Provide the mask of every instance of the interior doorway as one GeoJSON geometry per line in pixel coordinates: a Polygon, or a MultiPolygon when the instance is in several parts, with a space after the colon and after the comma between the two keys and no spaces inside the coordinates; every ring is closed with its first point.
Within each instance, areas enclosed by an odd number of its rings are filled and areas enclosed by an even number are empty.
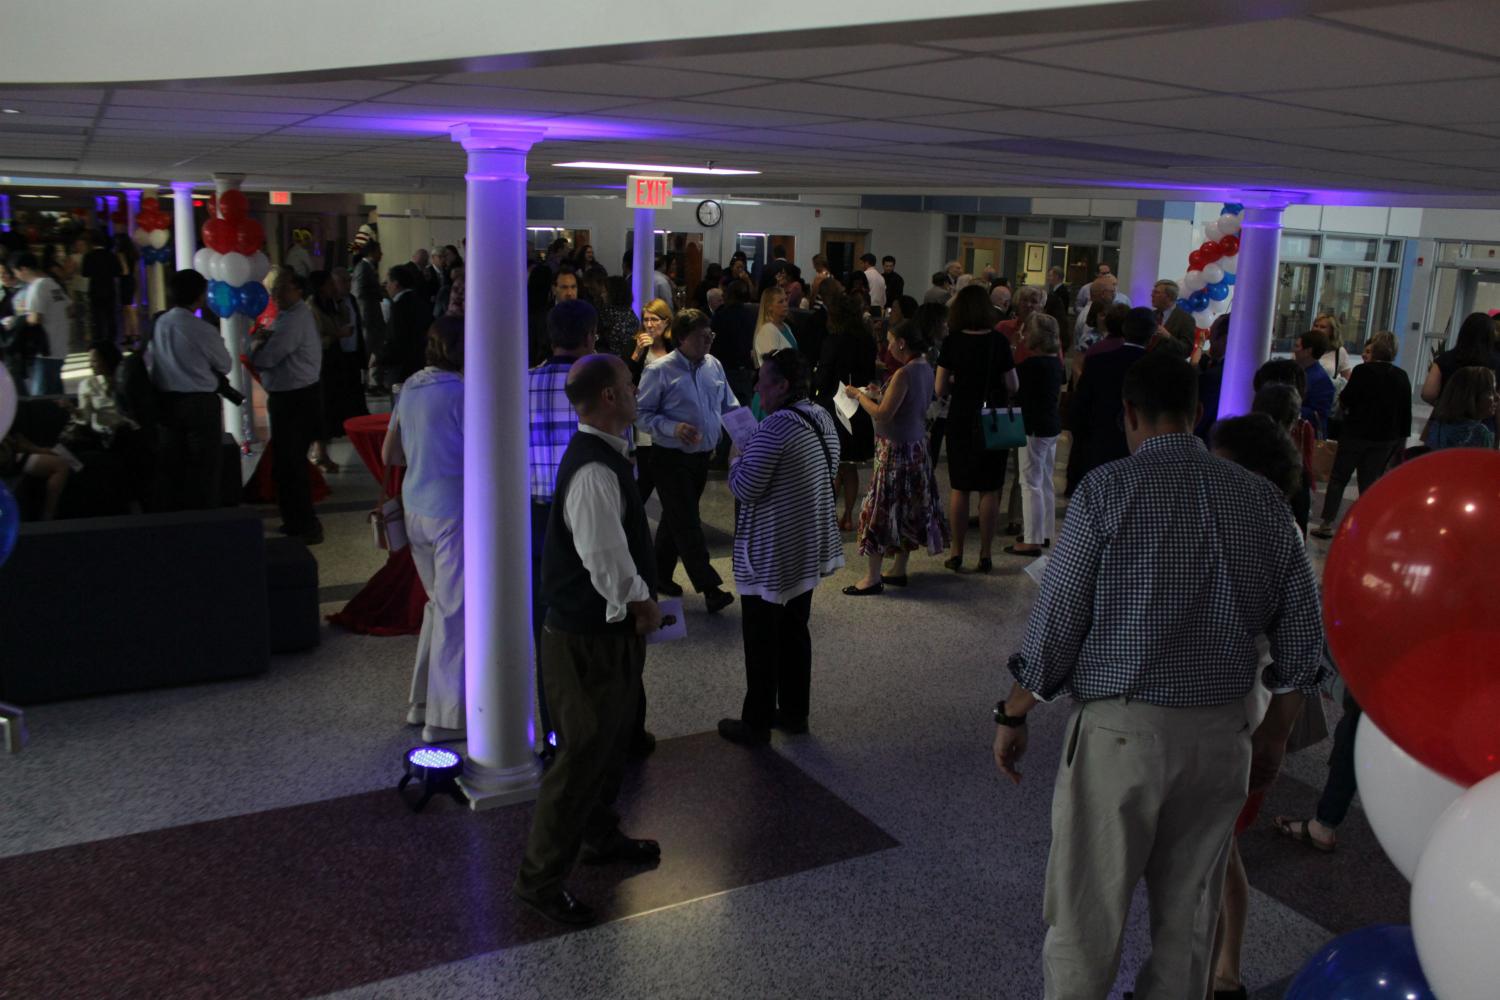
{"type": "Polygon", "coordinates": [[[960,239],[959,248],[959,258],[964,273],[978,276],[982,274],[986,267],[993,267],[997,272],[1001,270],[1001,239],[965,236],[960,239]]]}
{"type": "Polygon", "coordinates": [[[868,233],[862,231],[830,230],[824,229],[820,237],[820,252],[827,259],[830,272],[847,286],[849,274],[853,271],[858,260],[866,251],[866,241],[868,233]]]}

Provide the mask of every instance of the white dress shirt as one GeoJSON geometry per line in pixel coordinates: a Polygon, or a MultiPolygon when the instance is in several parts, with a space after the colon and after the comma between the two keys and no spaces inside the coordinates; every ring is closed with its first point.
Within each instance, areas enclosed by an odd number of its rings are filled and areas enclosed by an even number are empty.
{"type": "Polygon", "coordinates": [[[37,314],[48,340],[48,350],[42,357],[64,360],[67,356],[71,329],[71,300],[54,278],[45,275],[28,283],[21,295],[15,311],[20,314],[37,314]]]}
{"type": "Polygon", "coordinates": [[[864,269],[870,291],[870,303],[872,308],[877,307],[884,308],[887,303],[887,288],[885,280],[880,271],[873,267],[864,269]]]}
{"type": "Polygon", "coordinates": [[[316,320],[305,300],[278,313],[270,336],[251,351],[250,360],[259,372],[262,384],[267,392],[284,392],[304,388],[317,382],[320,376],[322,359],[322,346],[316,320]]]}
{"type": "Polygon", "coordinates": [[[231,370],[232,360],[218,330],[180,305],[169,310],[157,319],[146,356],[147,364],[154,385],[162,391],[184,393],[215,392],[218,386],[218,376],[231,370]]]}
{"type": "MultiPolygon", "coordinates": [[[[577,469],[568,485],[563,512],[565,524],[572,534],[576,550],[589,574],[594,588],[606,601],[606,622],[613,623],[625,620],[628,603],[651,599],[650,588],[637,572],[622,523],[623,511],[619,480],[614,471],[601,462],[591,462],[577,469]]],[[[628,441],[581,422],[577,433],[599,436],[623,455],[627,454],[628,441]]]]}

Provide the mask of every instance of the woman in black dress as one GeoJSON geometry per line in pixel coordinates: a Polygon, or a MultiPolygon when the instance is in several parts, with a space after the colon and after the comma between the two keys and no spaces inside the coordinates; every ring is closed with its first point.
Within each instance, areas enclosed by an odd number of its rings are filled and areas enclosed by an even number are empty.
{"type": "Polygon", "coordinates": [[[844,504],[839,523],[840,531],[852,531],[855,506],[860,499],[859,464],[872,460],[874,453],[874,425],[862,408],[851,419],[852,433],[837,418],[834,401],[837,395],[840,382],[857,387],[867,386],[874,380],[876,372],[876,346],[858,300],[846,295],[822,296],[827,312],[828,335],[823,343],[815,378],[815,401],[833,413],[840,441],[840,458],[836,486],[842,493],[844,504]]]}
{"type": "Polygon", "coordinates": [[[958,292],[949,310],[948,333],[940,354],[936,376],[936,394],[949,397],[950,403],[946,425],[950,487],[951,556],[944,565],[955,572],[961,569],[970,508],[969,493],[979,492],[980,551],[976,571],[986,574],[991,569],[991,549],[998,517],[999,493],[1004,477],[1007,452],[986,450],[979,424],[980,409],[1000,405],[1020,386],[1010,346],[1004,335],[996,332],[993,306],[984,287],[971,284],[958,292]]]}

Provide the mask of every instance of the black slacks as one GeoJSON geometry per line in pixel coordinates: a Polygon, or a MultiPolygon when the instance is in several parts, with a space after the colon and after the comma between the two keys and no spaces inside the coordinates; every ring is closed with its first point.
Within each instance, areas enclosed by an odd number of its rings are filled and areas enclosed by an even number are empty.
{"type": "Polygon", "coordinates": [[[1357,474],[1359,493],[1363,494],[1384,474],[1394,453],[1404,442],[1400,440],[1374,441],[1346,437],[1339,441],[1321,515],[1322,523],[1331,524],[1337,517],[1345,490],[1350,480],[1357,474]]]}
{"type": "Polygon", "coordinates": [[[183,393],[163,392],[161,396],[161,418],[158,442],[153,509],[161,511],[208,509],[220,507],[223,443],[222,405],[218,396],[210,392],[183,393]]]}
{"type": "Polygon", "coordinates": [[[706,452],[688,454],[672,448],[658,445],[653,447],[649,463],[663,511],[655,540],[658,581],[671,581],[680,557],[695,591],[704,592],[720,587],[722,579],[711,565],[699,513],[699,502],[706,486],[710,454],[706,452]]]}
{"type": "Polygon", "coordinates": [[[307,453],[312,442],[321,438],[322,404],[320,383],[296,389],[268,393],[268,408],[273,456],[273,474],[281,516],[290,534],[304,534],[312,530],[317,522],[313,506],[307,453]]]}
{"type": "Polygon", "coordinates": [[[811,655],[809,623],[812,595],[810,590],[784,605],[775,604],[754,595],[741,594],[741,612],[747,688],[741,718],[746,725],[758,729],[770,729],[777,707],[787,719],[805,720],[809,714],[811,655]]]}
{"type": "Polygon", "coordinates": [[[542,779],[525,856],[515,886],[517,892],[534,899],[555,894],[572,868],[583,843],[604,843],[618,826],[619,818],[613,807],[620,790],[636,712],[645,657],[645,640],[632,631],[595,634],[564,633],[545,626],[542,633],[541,662],[559,735],[559,752],[542,779]]]}

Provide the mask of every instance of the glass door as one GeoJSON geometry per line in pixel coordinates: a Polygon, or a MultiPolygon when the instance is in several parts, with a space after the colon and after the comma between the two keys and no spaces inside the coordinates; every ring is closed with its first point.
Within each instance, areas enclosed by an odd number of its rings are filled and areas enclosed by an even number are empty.
{"type": "Polygon", "coordinates": [[[1324,265],[1318,300],[1318,314],[1329,313],[1338,318],[1345,348],[1352,354],[1358,355],[1368,336],[1375,277],[1375,268],[1343,265],[1324,265]]]}
{"type": "Polygon", "coordinates": [[[1290,354],[1297,337],[1310,328],[1312,319],[1314,264],[1281,263],[1272,348],[1273,354],[1290,354]]]}

